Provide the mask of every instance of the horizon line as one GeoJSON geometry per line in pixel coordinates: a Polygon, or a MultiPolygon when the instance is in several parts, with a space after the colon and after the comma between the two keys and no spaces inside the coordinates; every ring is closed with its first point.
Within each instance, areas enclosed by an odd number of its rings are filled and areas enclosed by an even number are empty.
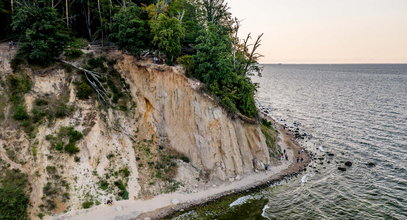
{"type": "Polygon", "coordinates": [[[261,65],[347,65],[356,64],[354,65],[361,64],[404,64],[402,65],[407,64],[407,62],[403,63],[395,62],[394,63],[390,62],[384,63],[386,62],[380,63],[362,63],[364,62],[356,63],[357,62],[353,63],[282,63],[274,62],[272,63],[258,63],[261,65]]]}

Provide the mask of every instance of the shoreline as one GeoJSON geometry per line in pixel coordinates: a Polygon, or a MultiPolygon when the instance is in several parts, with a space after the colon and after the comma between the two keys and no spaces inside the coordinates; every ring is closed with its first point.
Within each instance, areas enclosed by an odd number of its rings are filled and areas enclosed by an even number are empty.
{"type": "MultiPolygon", "coordinates": [[[[259,181],[253,182],[250,184],[240,188],[229,191],[225,191],[219,194],[213,195],[206,198],[198,201],[194,201],[188,204],[182,204],[175,206],[168,207],[164,207],[160,209],[149,212],[143,213],[136,217],[131,219],[137,220],[148,219],[158,219],[167,218],[171,217],[178,212],[192,209],[198,206],[204,206],[211,203],[215,202],[223,197],[230,196],[241,193],[246,193],[253,192],[260,190],[269,186],[272,184],[282,180],[285,178],[294,176],[301,172],[306,170],[306,168],[311,161],[311,157],[308,151],[302,146],[297,141],[293,132],[285,128],[285,126],[279,123],[274,119],[266,114],[260,111],[261,117],[271,122],[275,128],[279,131],[279,136],[286,145],[294,152],[290,161],[293,160],[288,167],[280,172],[272,175],[269,177],[259,181]],[[297,163],[295,161],[297,154],[296,152],[300,151],[303,150],[305,151],[301,154],[305,161],[297,163]]],[[[249,178],[254,174],[244,177],[249,178]]]]}
{"type": "Polygon", "coordinates": [[[264,113],[260,113],[262,117],[272,122],[275,129],[279,131],[278,141],[282,149],[286,149],[289,157],[289,161],[282,161],[282,165],[271,167],[271,171],[263,171],[242,176],[242,178],[233,182],[225,182],[219,186],[204,189],[195,193],[186,193],[178,192],[167,194],[158,195],[148,200],[128,200],[115,202],[112,206],[105,205],[101,205],[88,209],[77,210],[56,216],[49,216],[53,219],[69,219],[71,220],[90,219],[159,219],[169,217],[182,210],[192,209],[194,207],[207,204],[226,196],[258,190],[268,186],[287,177],[293,176],[306,169],[310,161],[310,154],[297,141],[293,132],[291,132],[282,125],[272,118],[264,113]],[[300,156],[304,158],[303,162],[296,163],[297,153],[302,150],[305,150],[300,156]]]}

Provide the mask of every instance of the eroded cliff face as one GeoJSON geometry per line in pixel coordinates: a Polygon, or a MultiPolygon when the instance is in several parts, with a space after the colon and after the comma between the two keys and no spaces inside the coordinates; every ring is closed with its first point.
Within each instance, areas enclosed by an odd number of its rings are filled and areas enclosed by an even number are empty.
{"type": "Polygon", "coordinates": [[[266,164],[270,163],[269,152],[259,125],[246,123],[238,119],[233,119],[208,96],[199,91],[199,83],[185,77],[180,68],[141,62],[130,56],[115,51],[105,55],[108,61],[103,64],[116,72],[116,89],[121,95],[117,105],[105,106],[101,105],[94,96],[87,100],[81,100],[77,98],[78,88],[76,83],[82,79],[81,73],[73,69],[55,65],[40,73],[27,67],[21,70],[31,82],[31,90],[23,95],[23,102],[31,119],[36,116],[38,109],[46,109],[48,115],[62,104],[64,110],[71,109],[59,117],[46,117],[34,123],[29,133],[21,122],[14,120],[10,92],[7,88],[8,78],[12,73],[7,64],[1,69],[0,100],[0,171],[12,168],[18,169],[27,174],[30,184],[30,201],[29,214],[32,219],[37,219],[39,213],[49,215],[84,208],[86,201],[95,205],[111,200],[150,198],[155,195],[180,190],[186,191],[218,181],[230,180],[243,175],[254,172],[254,163],[266,164]],[[57,149],[61,141],[65,146],[72,140],[62,135],[68,130],[73,129],[83,134],[83,138],[75,142],[80,152],[70,154],[65,152],[65,148],[57,149]],[[38,100],[47,100],[42,106],[38,100]]]}
{"type": "Polygon", "coordinates": [[[210,97],[199,92],[199,83],[183,76],[181,69],[174,67],[167,67],[138,63],[133,57],[125,55],[115,67],[129,83],[132,95],[135,99],[139,110],[143,115],[143,119],[146,126],[163,139],[175,150],[188,156],[194,166],[207,172],[213,178],[224,180],[246,173],[254,171],[253,160],[259,160],[267,165],[270,161],[269,152],[259,126],[247,123],[237,119],[231,119],[224,110],[215,103],[210,97]]]}

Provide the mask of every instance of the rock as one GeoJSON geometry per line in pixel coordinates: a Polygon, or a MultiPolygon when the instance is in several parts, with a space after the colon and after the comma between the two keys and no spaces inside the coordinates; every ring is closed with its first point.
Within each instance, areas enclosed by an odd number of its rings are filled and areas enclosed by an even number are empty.
{"type": "Polygon", "coordinates": [[[176,205],[180,203],[181,202],[177,199],[175,198],[171,200],[171,203],[174,205],[176,205]]]}
{"type": "Polygon", "coordinates": [[[334,154],[329,152],[326,154],[331,157],[335,155],[334,154]]]}
{"type": "Polygon", "coordinates": [[[346,168],[342,167],[338,167],[338,170],[342,171],[346,171],[346,168]]]}
{"type": "Polygon", "coordinates": [[[255,170],[264,171],[265,169],[265,165],[262,161],[257,159],[253,159],[253,165],[255,170]]]}
{"type": "Polygon", "coordinates": [[[373,167],[377,165],[376,164],[372,162],[371,162],[367,163],[368,168],[369,167],[373,167]]]}
{"type": "Polygon", "coordinates": [[[317,158],[322,161],[323,160],[325,159],[323,157],[319,157],[321,158],[317,158]]]}
{"type": "Polygon", "coordinates": [[[349,167],[352,166],[352,162],[348,161],[347,162],[346,160],[345,165],[349,167]]]}

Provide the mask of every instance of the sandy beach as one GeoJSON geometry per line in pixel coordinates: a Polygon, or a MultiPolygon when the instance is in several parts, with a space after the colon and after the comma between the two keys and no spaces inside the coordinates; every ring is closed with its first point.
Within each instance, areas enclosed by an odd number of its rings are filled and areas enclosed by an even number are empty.
{"type": "Polygon", "coordinates": [[[303,170],[309,162],[310,158],[306,152],[300,155],[304,158],[303,162],[297,163],[298,152],[303,149],[294,138],[293,134],[286,129],[271,118],[264,115],[268,120],[272,121],[275,126],[279,131],[279,143],[282,149],[285,149],[289,158],[288,161],[283,160],[280,166],[274,166],[269,170],[244,176],[237,180],[225,182],[219,186],[213,185],[194,193],[173,193],[160,195],[148,200],[134,200],[118,201],[110,206],[104,204],[89,209],[73,211],[57,216],[52,216],[51,219],[67,219],[71,220],[94,219],[118,219],[122,220],[129,219],[159,219],[172,214],[180,210],[209,202],[228,195],[249,190],[258,187],[270,184],[283,178],[303,170]]]}

